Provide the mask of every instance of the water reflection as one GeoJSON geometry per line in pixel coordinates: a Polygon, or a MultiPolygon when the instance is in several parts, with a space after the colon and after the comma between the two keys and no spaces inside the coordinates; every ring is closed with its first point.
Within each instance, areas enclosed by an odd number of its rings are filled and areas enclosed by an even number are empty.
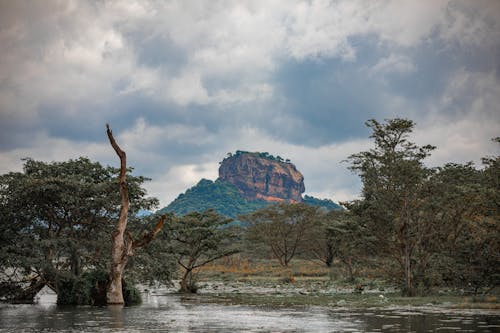
{"type": "Polygon", "coordinates": [[[122,305],[111,305],[107,307],[108,312],[109,310],[111,320],[110,321],[110,326],[113,328],[117,329],[121,329],[125,328],[124,321],[124,306],[122,305]]]}
{"type": "Polygon", "coordinates": [[[365,332],[426,332],[430,331],[449,332],[500,332],[500,312],[462,311],[451,312],[437,308],[429,308],[417,311],[409,308],[359,309],[311,307],[291,308],[280,308],[209,304],[203,302],[204,298],[199,296],[161,295],[146,294],[143,305],[135,307],[112,306],[108,307],[58,307],[54,305],[0,305],[0,332],[96,332],[149,332],[153,331],[188,332],[365,332]]]}

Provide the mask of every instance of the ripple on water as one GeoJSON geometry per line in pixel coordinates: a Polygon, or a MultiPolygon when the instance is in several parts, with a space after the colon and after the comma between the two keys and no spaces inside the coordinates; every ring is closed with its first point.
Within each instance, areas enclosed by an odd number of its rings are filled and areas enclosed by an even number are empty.
{"type": "Polygon", "coordinates": [[[36,305],[12,305],[0,307],[0,332],[116,332],[149,332],[153,331],[190,332],[369,332],[393,331],[468,331],[491,332],[499,329],[500,322],[499,313],[483,315],[479,312],[460,313],[439,311],[429,312],[406,308],[357,309],[316,307],[283,307],[277,308],[269,307],[211,304],[203,303],[203,296],[193,296],[187,297],[176,295],[158,296],[150,294],[141,306],[123,308],[119,307],[43,307],[36,305]]]}

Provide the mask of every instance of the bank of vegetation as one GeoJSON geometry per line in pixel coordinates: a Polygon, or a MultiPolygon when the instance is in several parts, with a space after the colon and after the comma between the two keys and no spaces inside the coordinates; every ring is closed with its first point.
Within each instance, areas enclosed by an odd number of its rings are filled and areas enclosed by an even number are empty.
{"type": "MultiPolygon", "coordinates": [[[[335,283],[360,294],[374,287],[381,292],[393,285],[403,297],[432,295],[440,289],[483,297],[497,294],[500,281],[500,156],[484,156],[481,165],[451,163],[432,168],[426,166],[425,161],[435,148],[413,144],[409,138],[415,123],[405,119],[393,119],[382,123],[372,120],[366,122],[372,131],[373,148],[347,157],[348,168],[360,176],[363,185],[361,199],[343,203],[345,210],[329,210],[304,203],[267,205],[237,217],[241,225],[207,207],[181,215],[167,214],[163,228],[149,244],[137,249],[127,260],[123,277],[125,297],[137,301],[137,291],[131,287],[136,283],[165,283],[179,278],[182,292],[196,292],[202,283],[207,280],[240,281],[269,281],[281,284],[294,284],[310,277],[325,282],[317,287],[335,283]]],[[[49,163],[27,159],[22,172],[13,172],[0,176],[0,298],[10,301],[29,301],[46,284],[58,292],[58,302],[62,304],[100,304],[104,302],[100,290],[109,286],[112,242],[123,199],[118,190],[120,169],[105,167],[86,158],[49,163]]],[[[124,246],[144,238],[158,223],[158,215],[142,216],[139,211],[155,209],[159,201],[147,197],[143,185],[147,178],[132,175],[129,168],[126,185],[129,193],[128,226],[124,236],[124,246]]]]}

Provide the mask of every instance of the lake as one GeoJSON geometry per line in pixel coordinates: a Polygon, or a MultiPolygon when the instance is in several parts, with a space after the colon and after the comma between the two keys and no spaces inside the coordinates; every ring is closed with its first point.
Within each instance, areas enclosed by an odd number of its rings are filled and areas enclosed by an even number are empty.
{"type": "Polygon", "coordinates": [[[108,307],[72,306],[59,307],[50,303],[43,303],[31,305],[21,304],[0,304],[0,332],[167,332],[500,332],[500,312],[484,310],[453,310],[430,306],[417,308],[403,307],[393,307],[358,309],[335,307],[267,307],[236,305],[223,305],[204,301],[207,297],[194,295],[185,296],[174,294],[152,295],[145,295],[143,305],[130,307],[112,306],[108,307]]]}

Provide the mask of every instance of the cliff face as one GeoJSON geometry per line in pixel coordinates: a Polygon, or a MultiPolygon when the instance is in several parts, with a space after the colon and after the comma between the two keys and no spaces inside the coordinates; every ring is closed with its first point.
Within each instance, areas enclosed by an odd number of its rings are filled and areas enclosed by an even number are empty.
{"type": "Polygon", "coordinates": [[[223,160],[219,169],[219,179],[229,182],[236,186],[247,199],[262,199],[267,201],[286,202],[302,202],[302,194],[305,190],[304,183],[304,177],[296,168],[293,164],[281,161],[271,156],[255,153],[240,152],[223,160]]]}

